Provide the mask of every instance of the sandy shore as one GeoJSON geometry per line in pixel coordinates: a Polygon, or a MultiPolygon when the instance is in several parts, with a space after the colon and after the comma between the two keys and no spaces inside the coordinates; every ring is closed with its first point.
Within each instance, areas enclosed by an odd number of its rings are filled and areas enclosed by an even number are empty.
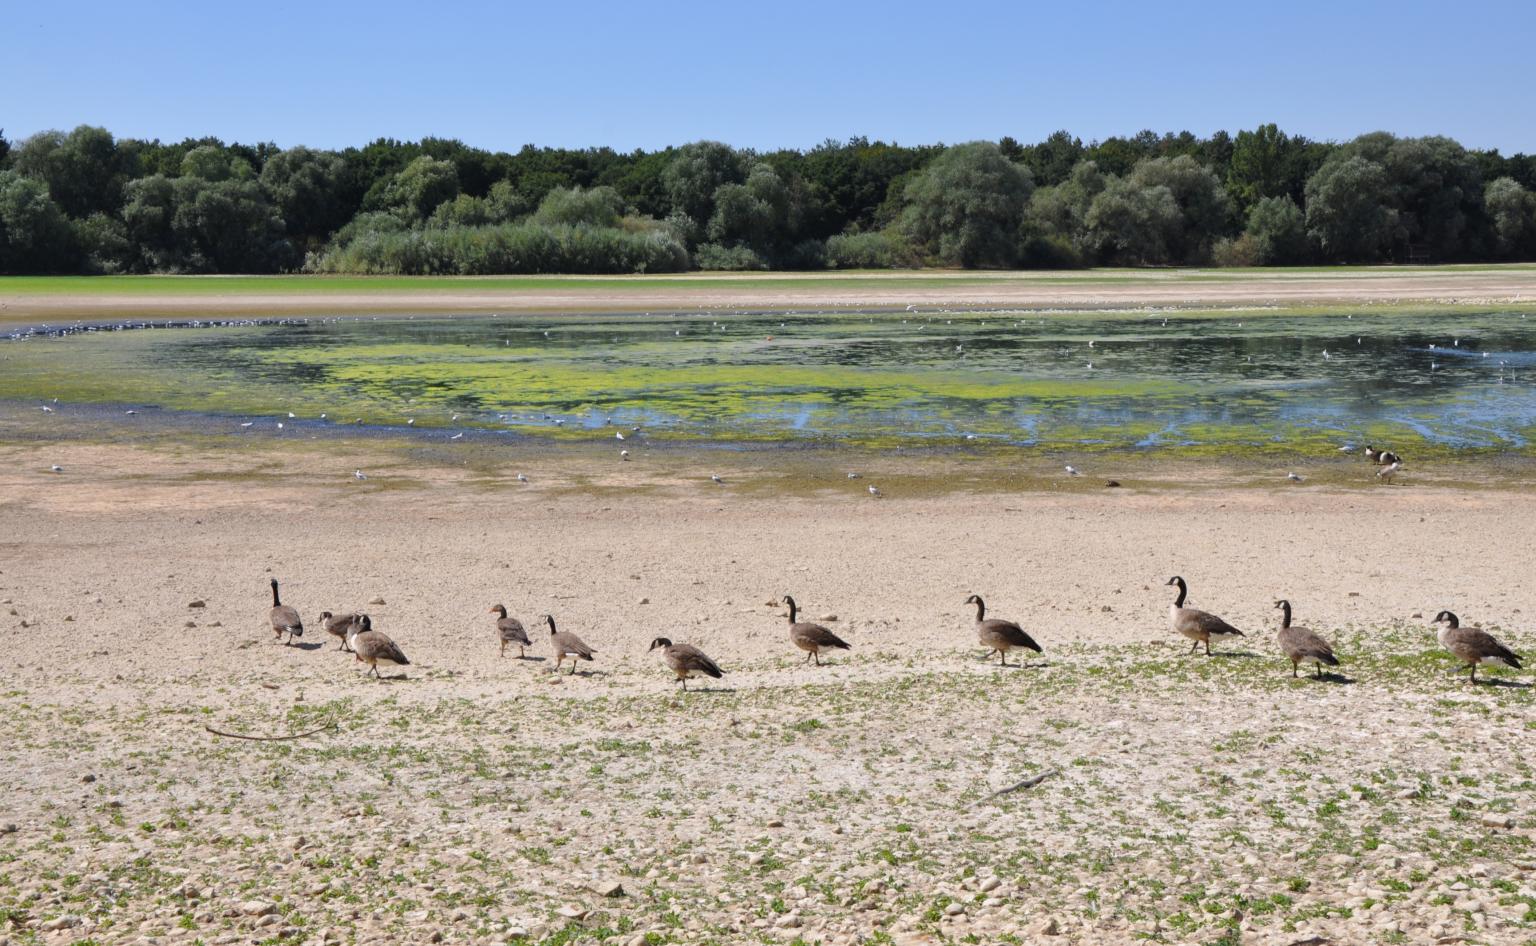
{"type": "Polygon", "coordinates": [[[724,487],[688,465],[598,473],[579,452],[532,452],[496,470],[418,461],[347,444],[227,454],[212,449],[37,444],[0,448],[0,712],[1,942],[243,942],[704,942],[1000,942],[1526,942],[1536,935],[1530,672],[1490,671],[1517,686],[1469,687],[1437,653],[1424,618],[1448,607],[1531,653],[1536,496],[1508,490],[1427,485],[1240,487],[1220,469],[1141,488],[912,489],[873,499],[840,468],[800,471],[816,488],[777,493],[751,456],[709,458],[724,487]],[[528,660],[498,659],[488,607],[500,602],[527,622],[548,611],[598,651],[578,675],[556,677],[538,634],[528,660]],[[413,660],[403,679],[375,683],[318,628],[318,612],[365,608],[413,660]],[[1190,657],[1165,628],[1169,574],[1187,577],[1194,602],[1250,632],[1226,657],[1190,657]],[[1273,641],[1278,597],[1339,643],[1342,677],[1294,682],[1273,641]],[[963,599],[974,592],[1031,630],[1046,649],[1023,670],[983,662],[963,599]],[[854,644],[827,667],[806,667],[785,638],[784,593],[854,644]],[[683,697],[645,646],[657,635],[698,644],[729,672],[683,697]],[[300,648],[273,644],[265,581],[275,575],[310,627],[300,648]],[[335,721],[336,729],[287,743],[223,740],[202,727],[283,735],[335,721]],[[986,802],[987,793],[1050,771],[1038,786],[986,802]]]}
{"type": "Polygon", "coordinates": [[[830,274],[702,274],[650,277],[561,277],[550,281],[551,288],[496,289],[490,281],[471,278],[421,280],[419,286],[402,290],[396,281],[377,291],[334,291],[321,276],[312,281],[277,279],[265,291],[223,291],[219,277],[209,277],[194,290],[154,291],[152,277],[129,293],[17,292],[0,280],[0,321],[10,322],[159,314],[337,314],[367,312],[473,312],[636,311],[704,309],[854,308],[899,309],[909,305],[1026,308],[1111,308],[1148,305],[1198,307],[1421,304],[1432,305],[1512,305],[1536,302],[1536,268],[1524,266],[1388,268],[1384,267],[1253,271],[1191,270],[1108,270],[1004,273],[946,272],[830,274]]]}

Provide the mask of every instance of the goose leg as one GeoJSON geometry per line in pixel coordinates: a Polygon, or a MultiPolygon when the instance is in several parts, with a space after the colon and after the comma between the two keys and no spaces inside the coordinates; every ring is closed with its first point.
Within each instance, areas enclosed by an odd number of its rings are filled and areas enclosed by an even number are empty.
{"type": "MultiPolygon", "coordinates": [[[[814,657],[816,666],[820,666],[819,656],[819,652],[812,652],[812,656],[814,657]]],[[[1474,675],[1475,673],[1475,667],[1474,669],[1474,675]]]]}
{"type": "Polygon", "coordinates": [[[1006,659],[1006,651],[998,648],[998,652],[1000,659],[1000,665],[1005,667],[1008,666],[1006,659]]]}
{"type": "Polygon", "coordinates": [[[1293,678],[1298,678],[1297,667],[1298,665],[1296,661],[1293,661],[1293,678]]]}
{"type": "Polygon", "coordinates": [[[1316,678],[1320,680],[1322,679],[1323,673],[1321,669],[1321,662],[1315,662],[1316,674],[1316,678]]]}
{"type": "Polygon", "coordinates": [[[1476,684],[1476,668],[1477,664],[1473,663],[1471,666],[1471,670],[1469,679],[1471,683],[1476,684]]]}
{"type": "Polygon", "coordinates": [[[1211,656],[1211,652],[1210,647],[1209,638],[1207,638],[1204,643],[1205,647],[1205,656],[1211,656]]]}
{"type": "Polygon", "coordinates": [[[504,657],[506,648],[506,641],[502,640],[500,647],[499,655],[504,657]]]}
{"type": "Polygon", "coordinates": [[[1196,652],[1199,647],[1200,641],[1197,639],[1192,642],[1191,649],[1189,653],[1192,654],[1196,652]]]}

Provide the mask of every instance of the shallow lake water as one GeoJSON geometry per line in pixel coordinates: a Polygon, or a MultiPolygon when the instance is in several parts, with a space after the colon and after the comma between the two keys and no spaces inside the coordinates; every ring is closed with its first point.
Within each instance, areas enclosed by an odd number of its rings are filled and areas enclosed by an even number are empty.
{"type": "Polygon", "coordinates": [[[647,437],[746,443],[833,439],[872,445],[986,443],[1049,447],[1325,447],[1368,440],[1448,449],[1521,450],[1536,436],[1536,324],[1522,313],[1331,315],[1124,313],[910,313],[880,314],[711,314],[301,319],[12,335],[0,343],[0,400],[155,407],[204,415],[217,427],[234,418],[269,426],[293,413],[300,423],[408,426],[429,435],[499,432],[606,438],[639,426],[647,437]]]}

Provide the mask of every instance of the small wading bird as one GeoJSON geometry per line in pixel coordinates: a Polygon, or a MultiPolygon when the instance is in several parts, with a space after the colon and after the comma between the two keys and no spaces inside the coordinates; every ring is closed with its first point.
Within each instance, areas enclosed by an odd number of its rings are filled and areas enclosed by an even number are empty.
{"type": "Polygon", "coordinates": [[[282,604],[280,600],[278,582],[275,578],[270,581],[272,596],[272,607],[269,618],[277,640],[281,641],[284,633],[289,635],[285,645],[291,645],[294,638],[302,635],[304,630],[299,614],[294,608],[282,604]]]}
{"type": "Polygon", "coordinates": [[[662,657],[669,669],[673,672],[685,692],[687,688],[687,680],[694,675],[703,675],[718,679],[722,677],[724,673],[714,661],[697,648],[688,644],[675,644],[665,637],[658,637],[652,641],[648,651],[662,650],[662,657]]]}
{"type": "Polygon", "coordinates": [[[1440,611],[1434,621],[1438,628],[1436,636],[1440,644],[1470,668],[1469,682],[1476,684],[1476,669],[1479,664],[1493,665],[1502,664],[1520,670],[1523,659],[1486,632],[1476,628],[1464,628],[1460,626],[1458,616],[1449,611],[1440,611]]]}
{"type": "Polygon", "coordinates": [[[788,607],[789,636],[794,646],[806,652],[808,660],[814,659],[816,665],[820,666],[819,654],[824,650],[838,649],[851,650],[851,646],[827,628],[818,624],[797,621],[797,604],[791,596],[785,595],[781,601],[788,607]]]}
{"type": "Polygon", "coordinates": [[[980,596],[973,594],[964,603],[976,605],[976,631],[981,645],[989,648],[987,658],[995,651],[1000,657],[1000,665],[1007,666],[1006,657],[1007,651],[1014,648],[1021,648],[1043,653],[1042,647],[1016,623],[994,618],[989,620],[985,616],[985,603],[980,596]]]}
{"type": "Polygon", "coordinates": [[[1338,666],[1339,662],[1329,644],[1316,633],[1307,628],[1291,625],[1292,609],[1288,600],[1279,600],[1274,606],[1282,611],[1282,623],[1277,635],[1277,640],[1282,651],[1293,664],[1293,678],[1298,676],[1297,670],[1300,662],[1311,661],[1315,664],[1316,678],[1322,679],[1321,665],[1338,666]]]}
{"type": "Polygon", "coordinates": [[[1220,618],[1207,612],[1183,606],[1187,593],[1187,585],[1182,577],[1174,576],[1165,585],[1178,587],[1177,599],[1169,606],[1170,627],[1173,631],[1193,641],[1190,653],[1194,653],[1203,643],[1207,657],[1211,654],[1210,645],[1212,638],[1241,637],[1243,633],[1220,618]]]}
{"type": "Polygon", "coordinates": [[[572,658],[572,666],[571,675],[576,674],[576,660],[593,661],[595,652],[577,636],[569,632],[557,631],[554,618],[547,614],[542,617],[550,631],[550,638],[557,660],[554,672],[558,672],[560,666],[566,657],[572,658]]]}
{"type": "Polygon", "coordinates": [[[350,625],[351,634],[348,641],[359,662],[364,662],[370,665],[372,676],[379,678],[378,665],[408,666],[410,662],[391,638],[381,632],[372,629],[370,616],[363,614],[357,623],[350,625]]]}
{"type": "Polygon", "coordinates": [[[500,655],[504,656],[507,644],[515,644],[519,646],[519,660],[526,656],[525,647],[532,645],[520,620],[509,616],[506,607],[499,604],[489,609],[490,613],[498,614],[496,625],[500,647],[500,655]]]}
{"type": "Polygon", "coordinates": [[[871,484],[868,488],[868,493],[875,498],[881,498],[884,494],[875,486],[871,484]]]}

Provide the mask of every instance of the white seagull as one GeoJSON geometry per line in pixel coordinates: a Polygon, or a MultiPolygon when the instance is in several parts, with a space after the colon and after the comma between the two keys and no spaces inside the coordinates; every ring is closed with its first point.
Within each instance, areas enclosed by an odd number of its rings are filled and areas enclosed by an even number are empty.
{"type": "Polygon", "coordinates": [[[872,485],[868,487],[868,492],[872,497],[879,498],[883,495],[879,489],[876,486],[872,485]]]}
{"type": "Polygon", "coordinates": [[[1068,474],[1072,476],[1077,476],[1082,474],[1075,467],[1071,465],[1065,466],[1065,470],[1068,474]]]}
{"type": "Polygon", "coordinates": [[[361,470],[359,469],[354,471],[354,478],[360,481],[368,479],[368,476],[361,470]]]}

